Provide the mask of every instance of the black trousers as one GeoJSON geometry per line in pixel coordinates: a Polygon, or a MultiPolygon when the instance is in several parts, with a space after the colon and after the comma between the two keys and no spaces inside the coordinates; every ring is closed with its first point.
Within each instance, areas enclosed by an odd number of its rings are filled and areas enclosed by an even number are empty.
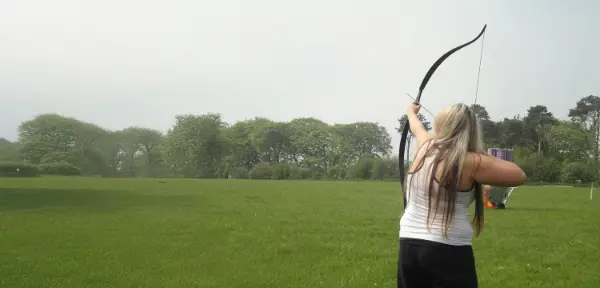
{"type": "Polygon", "coordinates": [[[417,239],[400,238],[400,242],[398,268],[397,274],[398,288],[478,288],[478,283],[472,246],[454,246],[441,243],[417,239]]]}

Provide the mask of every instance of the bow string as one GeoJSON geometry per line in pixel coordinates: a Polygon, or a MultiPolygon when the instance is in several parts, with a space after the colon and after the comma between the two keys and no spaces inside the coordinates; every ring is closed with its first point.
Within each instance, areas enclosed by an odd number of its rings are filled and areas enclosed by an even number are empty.
{"type": "MultiPolygon", "coordinates": [[[[444,54],[438,59],[434,63],[429,69],[422,81],[416,98],[414,103],[419,105],[422,93],[431,77],[440,65],[450,56],[457,51],[477,41],[485,32],[487,25],[484,26],[480,33],[473,39],[463,44],[452,49],[444,54]]],[[[410,126],[407,118],[402,131],[399,150],[399,159],[400,181],[403,197],[404,208],[406,208],[407,200],[405,189],[405,182],[404,161],[404,153],[407,147],[407,139],[410,126]]],[[[481,68],[481,57],[480,57],[476,91],[475,102],[477,101],[478,88],[479,84],[479,75],[481,68]]],[[[483,42],[482,44],[482,54],[483,52],[483,42]]]]}

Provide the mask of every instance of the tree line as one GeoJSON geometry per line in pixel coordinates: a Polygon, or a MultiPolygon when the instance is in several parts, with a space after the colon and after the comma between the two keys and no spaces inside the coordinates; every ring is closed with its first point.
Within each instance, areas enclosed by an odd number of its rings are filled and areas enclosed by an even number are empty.
{"type": "MultiPolygon", "coordinates": [[[[112,131],[94,124],[55,114],[43,114],[21,123],[18,128],[19,140],[14,143],[0,137],[0,175],[15,175],[15,167],[32,174],[89,175],[108,177],[165,177],[210,178],[289,179],[394,179],[399,177],[398,157],[392,153],[391,136],[379,123],[363,122],[330,125],[316,118],[297,118],[287,122],[279,122],[259,117],[230,124],[226,123],[219,114],[208,113],[201,115],[178,115],[172,128],[166,133],[147,128],[135,127],[112,131]]],[[[531,182],[591,182],[599,178],[600,124],[600,97],[591,95],[581,98],[569,111],[569,120],[559,120],[543,105],[531,106],[524,116],[517,115],[493,121],[483,105],[471,105],[482,122],[486,147],[514,148],[515,160],[527,173],[531,182]]],[[[421,113],[425,127],[431,130],[431,121],[421,113]]],[[[398,122],[397,134],[406,120],[404,115],[398,122]]]]}

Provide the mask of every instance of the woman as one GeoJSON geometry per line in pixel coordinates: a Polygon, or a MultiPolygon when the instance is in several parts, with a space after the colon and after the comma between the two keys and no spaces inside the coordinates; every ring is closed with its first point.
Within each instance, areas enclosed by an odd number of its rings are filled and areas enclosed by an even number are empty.
{"type": "Polygon", "coordinates": [[[477,236],[481,232],[483,225],[483,208],[482,185],[509,186],[517,186],[523,184],[526,179],[525,173],[514,163],[502,160],[484,153],[480,125],[473,110],[464,104],[451,105],[438,114],[434,120],[435,135],[430,135],[425,129],[417,116],[420,106],[412,103],[407,111],[411,131],[415,137],[418,148],[416,155],[407,175],[407,207],[400,221],[400,244],[398,274],[398,287],[415,288],[441,287],[452,288],[465,288],[478,287],[478,283],[472,246],[473,223],[477,236]],[[471,223],[468,213],[468,206],[475,201],[475,214],[471,223]]]}

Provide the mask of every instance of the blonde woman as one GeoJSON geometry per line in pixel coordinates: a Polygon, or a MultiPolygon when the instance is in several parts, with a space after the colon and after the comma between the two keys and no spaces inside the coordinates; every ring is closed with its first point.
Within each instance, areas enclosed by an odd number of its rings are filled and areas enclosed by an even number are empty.
{"type": "Polygon", "coordinates": [[[434,135],[430,135],[425,129],[417,116],[420,106],[416,104],[410,104],[407,114],[411,131],[415,137],[418,149],[407,176],[407,206],[400,221],[400,242],[398,270],[398,287],[415,288],[441,287],[450,288],[465,288],[478,287],[478,283],[472,246],[473,227],[477,236],[482,231],[484,219],[484,204],[481,185],[516,186],[525,183],[526,175],[516,164],[493,157],[483,152],[482,135],[479,122],[473,110],[465,104],[456,104],[447,107],[434,118],[434,135]],[[468,206],[475,201],[475,212],[472,221],[468,214],[468,206]]]}

